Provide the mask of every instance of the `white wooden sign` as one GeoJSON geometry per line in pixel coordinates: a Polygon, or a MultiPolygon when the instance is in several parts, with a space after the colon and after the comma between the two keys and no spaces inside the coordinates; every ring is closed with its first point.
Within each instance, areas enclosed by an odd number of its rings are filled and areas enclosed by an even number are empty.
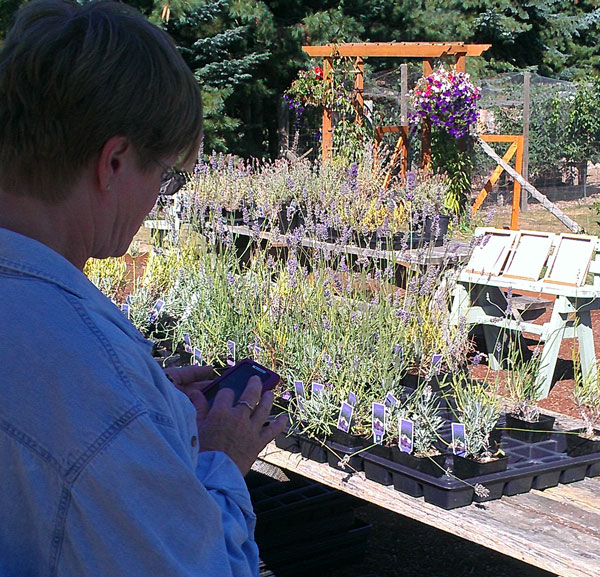
{"type": "Polygon", "coordinates": [[[515,242],[515,247],[510,256],[502,277],[507,277],[535,281],[539,280],[543,268],[548,258],[552,245],[554,234],[532,231],[521,231],[518,235],[515,242]]]}
{"type": "Polygon", "coordinates": [[[481,239],[478,245],[474,249],[469,261],[466,266],[465,272],[477,274],[485,274],[493,276],[497,276],[501,273],[507,258],[517,235],[516,231],[512,231],[500,229],[489,229],[484,231],[481,239]]]}
{"type": "Polygon", "coordinates": [[[585,282],[592,257],[596,247],[597,238],[584,235],[561,234],[550,263],[545,277],[544,282],[563,285],[576,286],[582,286],[585,282]]]}

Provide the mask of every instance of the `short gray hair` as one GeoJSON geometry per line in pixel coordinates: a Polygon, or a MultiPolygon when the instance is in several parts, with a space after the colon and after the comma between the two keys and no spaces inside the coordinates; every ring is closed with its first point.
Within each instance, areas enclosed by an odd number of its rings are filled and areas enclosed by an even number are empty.
{"type": "Polygon", "coordinates": [[[0,50],[0,187],[6,192],[36,196],[52,202],[63,199],[81,170],[99,153],[106,142],[113,136],[125,136],[130,140],[138,154],[141,168],[145,168],[160,157],[179,155],[189,158],[196,153],[202,130],[202,109],[199,85],[168,35],[134,9],[118,2],[100,1],[80,5],[66,0],[33,0],[18,11],[15,23],[0,50]]]}

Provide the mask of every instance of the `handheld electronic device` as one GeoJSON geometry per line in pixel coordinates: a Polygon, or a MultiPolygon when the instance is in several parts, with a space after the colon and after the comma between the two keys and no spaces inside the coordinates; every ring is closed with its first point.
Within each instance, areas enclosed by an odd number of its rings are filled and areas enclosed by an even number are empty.
{"type": "Polygon", "coordinates": [[[262,385],[262,392],[273,389],[280,380],[280,376],[276,373],[259,364],[251,359],[244,359],[239,361],[233,366],[224,371],[218,378],[214,380],[209,389],[205,390],[204,394],[211,405],[218,391],[224,388],[228,388],[233,389],[235,394],[234,403],[238,401],[251,376],[257,376],[261,379],[262,385]]]}

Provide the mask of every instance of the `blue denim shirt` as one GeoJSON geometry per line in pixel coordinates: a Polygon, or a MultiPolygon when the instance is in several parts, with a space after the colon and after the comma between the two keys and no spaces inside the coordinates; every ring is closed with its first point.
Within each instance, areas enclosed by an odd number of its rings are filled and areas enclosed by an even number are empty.
{"type": "Polygon", "coordinates": [[[222,452],[197,453],[195,412],[190,402],[166,378],[150,353],[151,346],[127,319],[80,271],[57,253],[34,240],[0,228],[0,488],[0,573],[3,577],[90,576],[231,577],[258,575],[258,551],[253,539],[255,519],[243,477],[232,461],[222,452]]]}

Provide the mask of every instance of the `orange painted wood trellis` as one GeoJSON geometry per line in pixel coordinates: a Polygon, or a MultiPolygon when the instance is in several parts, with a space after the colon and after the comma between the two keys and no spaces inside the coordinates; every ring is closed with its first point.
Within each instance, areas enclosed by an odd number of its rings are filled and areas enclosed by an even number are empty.
{"type": "MultiPolygon", "coordinates": [[[[509,163],[512,158],[515,157],[515,169],[518,174],[522,174],[523,156],[523,145],[524,139],[523,135],[478,135],[482,140],[489,143],[510,143],[510,146],[502,158],[505,163],[509,163]]],[[[487,196],[490,192],[504,170],[502,166],[498,164],[490,177],[478,195],[474,203],[472,210],[473,214],[479,209],[487,196]]],[[[520,203],[521,184],[515,179],[513,182],[513,194],[510,230],[518,230],[520,203]]]]}
{"type": "MultiPolygon", "coordinates": [[[[445,56],[451,56],[455,58],[456,69],[460,72],[464,72],[466,68],[466,57],[471,56],[479,56],[486,50],[490,48],[491,44],[467,44],[460,42],[451,43],[443,42],[438,43],[428,42],[392,42],[388,43],[353,43],[329,44],[318,46],[302,46],[303,50],[312,58],[323,58],[323,78],[325,82],[332,82],[333,63],[335,58],[347,57],[355,58],[355,102],[357,122],[362,122],[364,111],[363,87],[364,77],[364,57],[388,57],[419,58],[423,59],[423,74],[428,75],[432,73],[434,60],[445,56]]],[[[332,157],[332,123],[331,110],[324,106],[322,121],[322,155],[323,161],[332,157]]],[[[422,134],[422,156],[421,163],[425,166],[429,165],[431,157],[430,140],[430,127],[424,122],[422,134]]],[[[404,135],[400,129],[400,139],[404,135]]]]}

